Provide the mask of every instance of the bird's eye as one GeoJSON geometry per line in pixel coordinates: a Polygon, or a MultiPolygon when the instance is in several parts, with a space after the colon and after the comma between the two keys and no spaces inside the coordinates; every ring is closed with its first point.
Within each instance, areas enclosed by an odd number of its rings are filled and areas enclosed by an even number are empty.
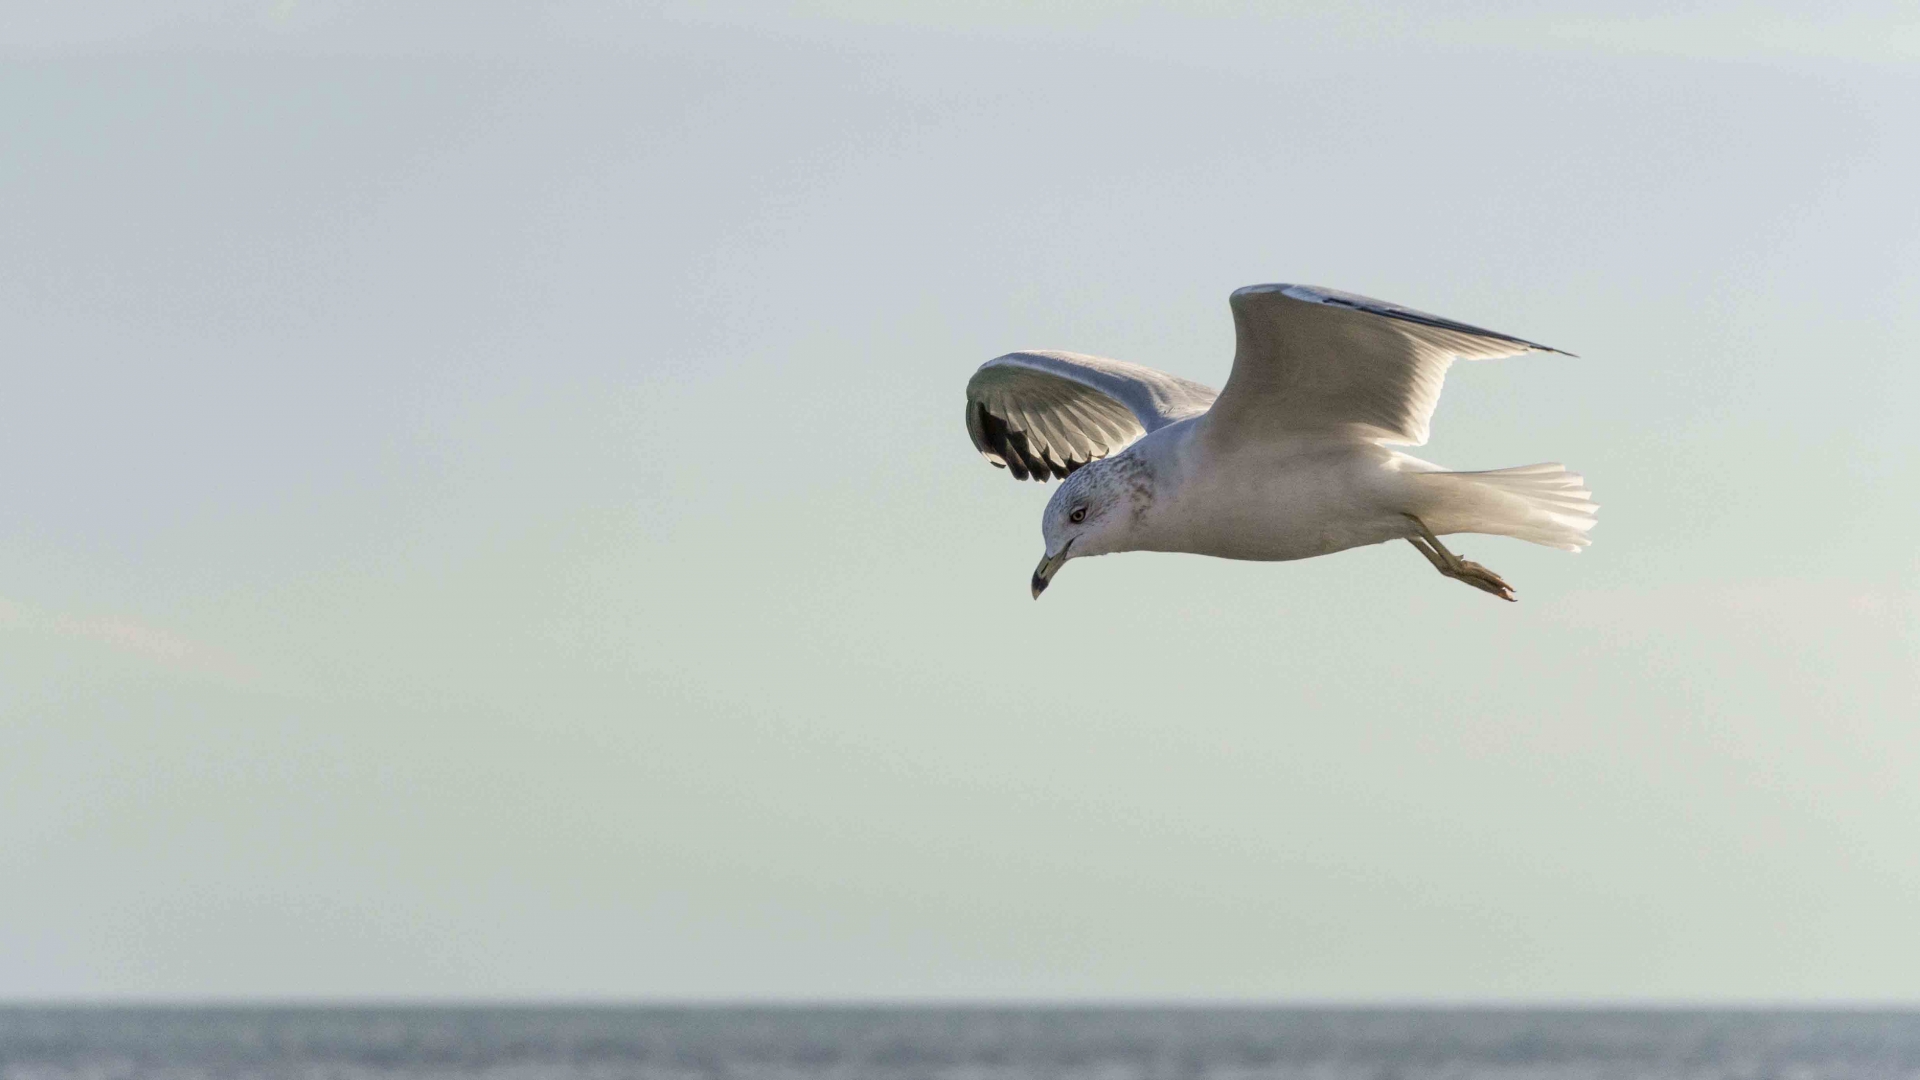
{"type": "Polygon", "coordinates": [[[1076,508],[1069,514],[1069,522],[1077,524],[1083,522],[1087,514],[1087,510],[1085,506],[1076,508]]]}

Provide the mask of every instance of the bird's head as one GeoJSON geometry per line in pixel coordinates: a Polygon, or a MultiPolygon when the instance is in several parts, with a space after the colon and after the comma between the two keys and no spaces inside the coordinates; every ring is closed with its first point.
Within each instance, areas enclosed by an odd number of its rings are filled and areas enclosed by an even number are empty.
{"type": "Polygon", "coordinates": [[[1042,526],[1045,554],[1031,578],[1032,595],[1037,599],[1064,563],[1072,558],[1110,553],[1125,550],[1134,515],[1131,486],[1125,481],[1117,458],[1094,461],[1070,474],[1052,496],[1043,515],[1042,526]]]}

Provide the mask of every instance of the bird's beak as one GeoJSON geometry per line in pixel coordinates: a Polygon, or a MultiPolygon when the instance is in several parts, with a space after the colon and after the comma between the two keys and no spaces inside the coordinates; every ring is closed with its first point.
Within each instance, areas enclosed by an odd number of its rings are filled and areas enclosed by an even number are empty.
{"type": "Polygon", "coordinates": [[[1072,543],[1071,539],[1058,553],[1043,557],[1032,576],[1031,587],[1033,599],[1038,599],[1048,586],[1060,567],[1067,559],[1068,550],[1072,543]]]}

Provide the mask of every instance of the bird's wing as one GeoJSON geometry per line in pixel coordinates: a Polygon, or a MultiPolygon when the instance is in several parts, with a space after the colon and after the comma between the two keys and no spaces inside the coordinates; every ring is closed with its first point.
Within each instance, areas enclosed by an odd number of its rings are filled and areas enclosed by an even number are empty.
{"type": "Polygon", "coordinates": [[[1383,443],[1424,444],[1446,371],[1454,359],[1489,359],[1537,351],[1561,353],[1557,349],[1366,297],[1313,286],[1270,284],[1241,288],[1230,299],[1236,330],[1236,353],[1231,373],[1207,424],[1230,437],[1269,437],[1285,432],[1349,430],[1383,443]]]}
{"type": "Polygon", "coordinates": [[[1117,452],[1152,430],[1207,411],[1218,391],[1136,364],[1081,354],[1048,351],[1011,353],[986,362],[967,384],[966,425],[974,446],[995,466],[1008,468],[1018,480],[1062,478],[1089,462],[1117,452]]]}

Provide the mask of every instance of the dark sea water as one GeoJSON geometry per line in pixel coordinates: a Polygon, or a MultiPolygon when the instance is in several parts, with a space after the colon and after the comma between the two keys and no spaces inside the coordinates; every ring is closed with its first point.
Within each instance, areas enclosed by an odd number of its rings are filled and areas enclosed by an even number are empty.
{"type": "Polygon", "coordinates": [[[0,1079],[15,1080],[66,1078],[303,1078],[688,1078],[935,1078],[963,1080],[1298,1077],[1318,1080],[1453,1078],[1737,1078],[1920,1077],[1920,1013],[1808,1012],[946,1008],[309,1008],[161,1009],[0,1007],[0,1079]]]}

